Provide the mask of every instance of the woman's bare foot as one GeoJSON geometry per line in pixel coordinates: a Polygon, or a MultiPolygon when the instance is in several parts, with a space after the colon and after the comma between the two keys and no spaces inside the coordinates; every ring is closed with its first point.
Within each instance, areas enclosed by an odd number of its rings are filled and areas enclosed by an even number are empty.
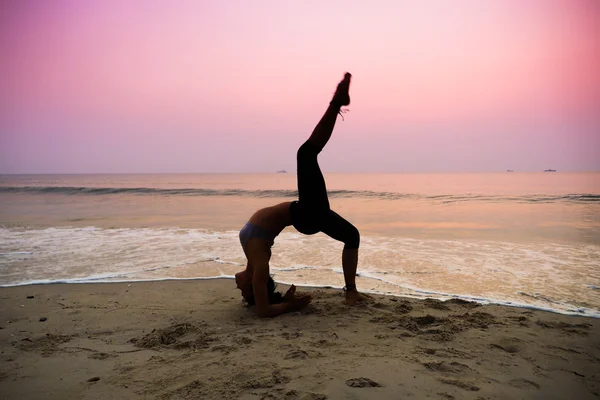
{"type": "Polygon", "coordinates": [[[344,302],[345,305],[356,305],[354,304],[360,303],[371,300],[372,298],[364,294],[359,293],[358,291],[353,290],[349,290],[345,292],[345,296],[346,298],[344,302]]]}

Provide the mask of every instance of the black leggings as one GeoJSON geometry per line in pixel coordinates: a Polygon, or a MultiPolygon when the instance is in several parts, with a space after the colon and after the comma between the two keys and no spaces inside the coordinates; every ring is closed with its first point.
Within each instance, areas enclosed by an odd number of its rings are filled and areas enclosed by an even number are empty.
{"type": "Polygon", "coordinates": [[[335,239],[344,243],[344,249],[359,249],[360,235],[358,230],[349,222],[330,209],[325,182],[317,160],[320,149],[307,140],[299,149],[297,153],[297,173],[299,200],[292,202],[290,209],[293,226],[301,233],[309,235],[322,232],[335,239]]]}

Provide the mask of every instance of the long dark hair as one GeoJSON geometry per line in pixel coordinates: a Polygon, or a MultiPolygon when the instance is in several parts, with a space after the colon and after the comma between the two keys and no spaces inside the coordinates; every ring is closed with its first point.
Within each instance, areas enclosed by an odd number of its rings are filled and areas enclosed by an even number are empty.
{"type": "MultiPolygon", "coordinates": [[[[276,285],[272,277],[269,277],[267,285],[269,304],[278,304],[283,302],[283,295],[279,292],[275,292],[276,285]]],[[[245,298],[245,299],[249,306],[255,305],[255,301],[253,291],[252,285],[250,283],[251,295],[245,298]]]]}

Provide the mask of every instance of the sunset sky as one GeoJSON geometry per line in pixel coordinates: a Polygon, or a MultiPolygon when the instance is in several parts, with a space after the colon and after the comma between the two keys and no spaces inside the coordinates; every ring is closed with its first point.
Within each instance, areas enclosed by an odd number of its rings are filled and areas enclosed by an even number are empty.
{"type": "Polygon", "coordinates": [[[172,1],[124,0],[46,1],[0,1],[0,173],[272,172],[283,168],[295,171],[295,153],[319,119],[345,70],[353,74],[350,108],[319,159],[324,172],[418,172],[539,171],[550,167],[563,171],[600,170],[600,0],[302,0],[206,0],[172,1]]]}

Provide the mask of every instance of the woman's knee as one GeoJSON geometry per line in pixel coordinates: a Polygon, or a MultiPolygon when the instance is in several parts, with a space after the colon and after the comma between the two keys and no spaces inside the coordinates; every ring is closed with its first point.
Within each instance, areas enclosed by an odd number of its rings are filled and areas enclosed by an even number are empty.
{"type": "Polygon", "coordinates": [[[344,241],[344,249],[358,249],[360,244],[360,233],[357,228],[352,225],[350,225],[347,229],[346,235],[346,239],[344,241]]]}

